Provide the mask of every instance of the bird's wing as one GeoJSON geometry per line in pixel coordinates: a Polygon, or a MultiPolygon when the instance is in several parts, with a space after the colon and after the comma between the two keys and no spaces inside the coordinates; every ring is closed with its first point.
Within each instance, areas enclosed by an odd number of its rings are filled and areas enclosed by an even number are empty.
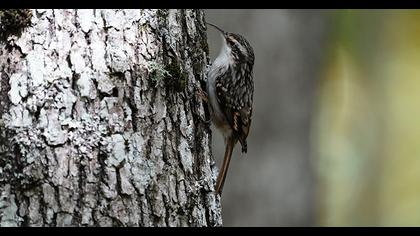
{"type": "Polygon", "coordinates": [[[234,135],[238,138],[242,145],[242,151],[245,152],[247,151],[246,139],[248,135],[251,123],[253,91],[254,90],[252,77],[247,79],[243,76],[252,76],[252,74],[239,74],[242,72],[234,73],[231,67],[228,70],[216,79],[216,95],[222,111],[223,112],[233,131],[234,135]]]}

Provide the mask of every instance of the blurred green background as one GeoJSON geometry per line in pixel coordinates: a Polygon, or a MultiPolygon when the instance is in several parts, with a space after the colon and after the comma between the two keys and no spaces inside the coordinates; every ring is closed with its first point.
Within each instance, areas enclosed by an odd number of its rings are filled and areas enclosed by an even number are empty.
{"type": "Polygon", "coordinates": [[[420,11],[408,10],[341,10],[331,13],[332,26],[328,55],[318,88],[319,92],[315,111],[316,115],[313,122],[312,147],[317,159],[317,169],[319,184],[317,193],[318,223],[322,225],[405,226],[420,226],[420,123],[420,11]]]}
{"type": "MultiPolygon", "coordinates": [[[[420,10],[206,10],[206,19],[229,31],[239,32],[249,39],[254,48],[256,56],[255,73],[255,111],[249,146],[250,152],[244,157],[236,150],[224,191],[223,208],[225,225],[232,226],[420,226],[420,10]]],[[[219,53],[220,37],[209,29],[209,41],[213,59],[219,53]]],[[[214,156],[220,161],[223,151],[223,144],[216,132],[213,136],[214,156]]]]}

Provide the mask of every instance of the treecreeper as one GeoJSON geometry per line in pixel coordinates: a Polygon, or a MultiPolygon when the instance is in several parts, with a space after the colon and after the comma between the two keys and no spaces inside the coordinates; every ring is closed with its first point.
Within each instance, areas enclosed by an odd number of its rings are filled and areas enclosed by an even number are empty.
{"type": "Polygon", "coordinates": [[[210,67],[207,76],[207,84],[206,88],[210,114],[212,122],[223,134],[225,141],[225,152],[223,162],[217,179],[216,188],[216,193],[221,194],[222,192],[233,150],[238,141],[241,143],[243,153],[247,153],[247,138],[250,130],[253,105],[253,101],[254,83],[253,78],[254,54],[253,49],[247,40],[241,35],[234,33],[224,31],[214,24],[206,23],[219,31],[223,39],[223,45],[219,54],[210,67]]]}

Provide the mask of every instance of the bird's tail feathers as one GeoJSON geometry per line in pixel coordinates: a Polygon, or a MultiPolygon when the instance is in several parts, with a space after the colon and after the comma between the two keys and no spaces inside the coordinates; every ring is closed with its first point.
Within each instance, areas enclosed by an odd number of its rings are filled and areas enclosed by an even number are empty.
{"type": "Polygon", "coordinates": [[[227,140],[224,158],[223,161],[217,180],[216,187],[216,193],[221,195],[223,188],[226,177],[230,162],[236,140],[235,138],[228,138],[227,140]]]}

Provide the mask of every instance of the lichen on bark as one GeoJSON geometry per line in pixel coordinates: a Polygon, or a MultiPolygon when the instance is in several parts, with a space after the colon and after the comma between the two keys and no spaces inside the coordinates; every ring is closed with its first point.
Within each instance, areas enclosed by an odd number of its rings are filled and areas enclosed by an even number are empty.
{"type": "Polygon", "coordinates": [[[204,14],[199,10],[38,10],[32,10],[31,26],[18,35],[8,35],[6,41],[0,43],[0,66],[1,70],[0,101],[0,196],[0,225],[5,226],[187,226],[218,226],[222,224],[219,199],[214,193],[215,167],[210,148],[211,132],[206,120],[205,104],[196,93],[197,87],[205,81],[204,71],[208,61],[208,54],[201,43],[206,40],[204,14]],[[161,83],[150,84],[156,74],[149,68],[151,64],[163,66],[161,83]],[[180,73],[163,73],[171,61],[176,61],[180,73]],[[171,81],[182,81],[180,85],[171,81]]]}
{"type": "Polygon", "coordinates": [[[4,9],[0,10],[0,40],[5,40],[9,35],[14,34],[18,34],[18,35],[22,32],[24,28],[29,26],[30,24],[30,20],[32,16],[32,11],[29,9],[4,9]]]}

